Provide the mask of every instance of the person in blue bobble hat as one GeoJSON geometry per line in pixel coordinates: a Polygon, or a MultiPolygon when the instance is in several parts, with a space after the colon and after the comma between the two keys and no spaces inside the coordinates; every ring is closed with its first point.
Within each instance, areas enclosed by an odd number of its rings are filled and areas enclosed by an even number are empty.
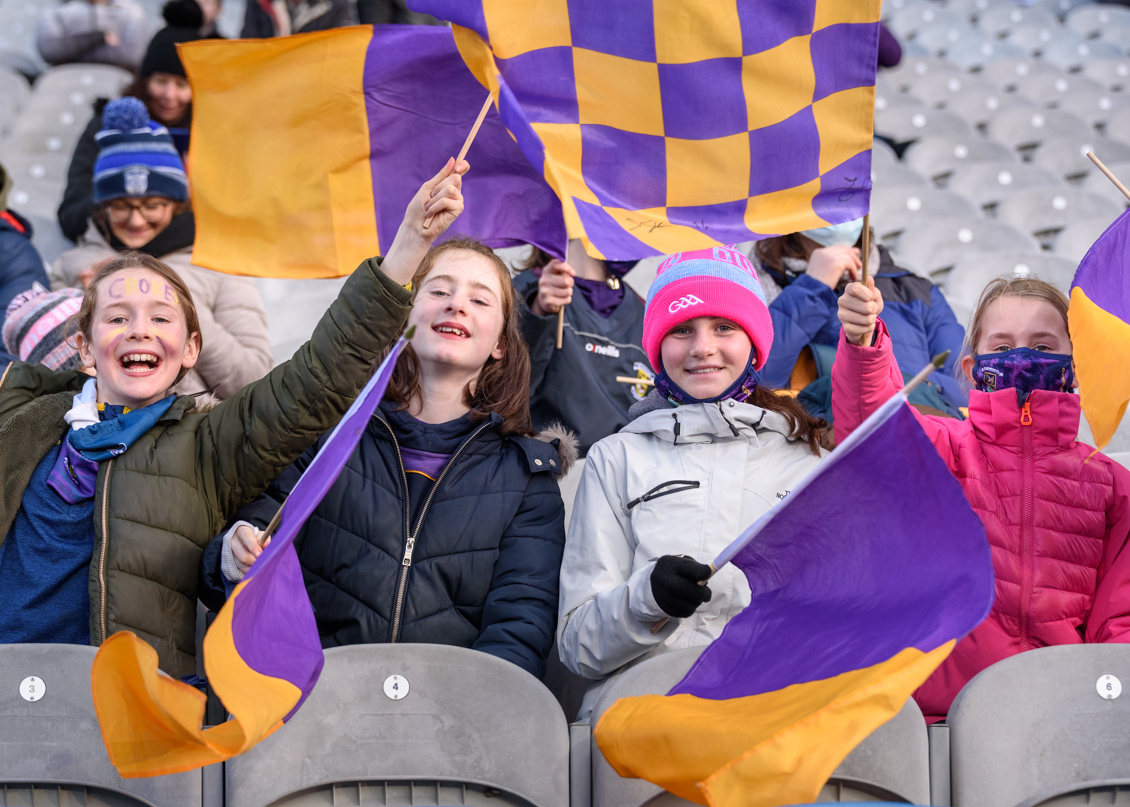
{"type": "Polygon", "coordinates": [[[823,422],[810,417],[796,401],[763,385],[760,375],[774,342],[773,323],[753,264],[737,250],[722,247],[672,255],[661,265],[647,297],[642,343],[656,374],[656,389],[629,411],[632,419],[620,432],[600,440],[590,449],[577,492],[561,569],[558,641],[561,660],[572,672],[594,681],[583,701],[579,719],[587,717],[606,678],[630,664],[669,650],[704,645],[718,637],[728,620],[750,603],[750,592],[743,574],[728,565],[713,575],[709,563],[749,525],[786,497],[823,456],[818,437],[823,422]]]}

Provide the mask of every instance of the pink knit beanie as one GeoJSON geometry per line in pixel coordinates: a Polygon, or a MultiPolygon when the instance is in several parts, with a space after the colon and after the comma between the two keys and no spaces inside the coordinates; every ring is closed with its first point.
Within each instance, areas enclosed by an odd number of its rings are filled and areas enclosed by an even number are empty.
{"type": "Polygon", "coordinates": [[[663,338],[677,325],[691,319],[704,316],[724,317],[740,325],[750,338],[756,353],[754,368],[759,371],[764,365],[773,342],[773,328],[764,292],[753,265],[745,255],[730,247],[715,247],[671,255],[660,266],[648,293],[643,328],[643,347],[654,370],[660,370],[660,345],[663,338]]]}

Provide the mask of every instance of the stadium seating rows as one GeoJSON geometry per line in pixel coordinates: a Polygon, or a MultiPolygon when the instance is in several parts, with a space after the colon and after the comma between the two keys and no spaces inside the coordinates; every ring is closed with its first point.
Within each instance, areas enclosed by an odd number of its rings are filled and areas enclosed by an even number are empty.
{"type": "MultiPolygon", "coordinates": [[[[69,645],[11,645],[0,647],[0,724],[5,728],[5,758],[0,775],[0,805],[28,804],[188,807],[311,807],[315,805],[512,805],[516,807],[626,807],[689,804],[642,780],[621,779],[603,758],[587,724],[569,724],[551,692],[514,665],[479,652],[448,646],[393,644],[331,648],[318,686],[291,722],[244,755],[204,769],[149,779],[121,779],[108,761],[90,698],[90,669],[95,649],[69,645]],[[398,690],[385,689],[391,676],[398,676],[398,690]]],[[[882,800],[901,803],[991,807],[1081,804],[1123,804],[1130,791],[1129,697],[1120,690],[1130,678],[1130,647],[1123,645],[1073,645],[1039,649],[1011,658],[984,671],[961,692],[946,724],[927,728],[913,700],[847,757],[824,787],[819,800],[838,802],[882,800]]],[[[631,668],[606,688],[595,709],[597,717],[619,697],[665,692],[683,676],[700,651],[691,649],[652,658],[631,668]]]]}

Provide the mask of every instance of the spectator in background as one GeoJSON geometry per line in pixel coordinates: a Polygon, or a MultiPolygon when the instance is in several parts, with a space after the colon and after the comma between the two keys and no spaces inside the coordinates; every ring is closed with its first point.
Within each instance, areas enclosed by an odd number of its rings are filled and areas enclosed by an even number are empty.
{"type": "MultiPolygon", "coordinates": [[[[564,530],[564,507],[555,476],[567,470],[571,439],[559,429],[534,436],[527,397],[529,362],[519,329],[520,313],[506,265],[487,247],[470,239],[453,239],[431,250],[413,277],[414,303],[407,325],[417,327],[415,337],[399,358],[388,391],[344,470],[294,541],[324,647],[381,642],[425,642],[474,648],[511,662],[541,679],[553,641],[564,530]]],[[[235,517],[242,520],[209,547],[202,572],[211,585],[200,593],[208,607],[219,608],[225,589],[239,581],[261,551],[253,527],[264,528],[317,454],[318,444],[235,517]]]]}
{"type": "Polygon", "coordinates": [[[40,18],[37,28],[37,46],[43,59],[51,65],[79,62],[111,64],[135,72],[141,62],[149,37],[149,29],[143,8],[134,0],[70,0],[60,5],[46,10],[40,18]]]}
{"type": "Polygon", "coordinates": [[[241,38],[267,38],[332,29],[350,24],[350,12],[347,0],[247,0],[241,38]]]}
{"type": "Polygon", "coordinates": [[[407,7],[406,0],[357,0],[357,11],[360,24],[396,24],[437,25],[444,24],[431,15],[413,11],[407,7]]]}
{"type": "Polygon", "coordinates": [[[223,38],[219,32],[217,26],[220,15],[222,11],[222,0],[197,0],[200,6],[203,14],[204,22],[199,32],[201,38],[205,39],[214,38],[223,38]]]}
{"type": "Polygon", "coordinates": [[[95,165],[94,201],[98,206],[79,246],[60,255],[51,272],[54,286],[83,287],[100,262],[134,250],[156,257],[177,272],[191,291],[198,314],[204,347],[195,366],[178,384],[178,390],[189,394],[212,388],[222,398],[230,397],[246,385],[265,375],[272,365],[265,313],[254,279],[218,273],[192,264],[192,248],[195,235],[194,218],[188,204],[188,190],[183,164],[164,126],[148,119],[145,106],[138,99],[126,97],[109,103],[104,113],[104,129],[98,133],[99,155],[95,165]]]}
{"type": "Polygon", "coordinates": [[[535,248],[523,272],[514,279],[515,290],[528,307],[521,326],[531,359],[530,403],[535,428],[543,428],[558,421],[578,436],[582,457],[593,443],[619,430],[629,421],[628,410],[651,390],[647,383],[629,384],[616,381],[617,376],[653,380],[654,374],[642,347],[644,303],[621,279],[635,262],[606,262],[588,257],[579,240],[569,244],[569,263],[553,260],[542,251],[535,248]],[[565,305],[565,325],[561,350],[556,349],[557,311],[565,305]]]}
{"type": "MultiPolygon", "coordinates": [[[[14,183],[6,169],[0,163],[0,324],[2,322],[9,305],[16,296],[31,289],[36,283],[45,288],[48,282],[43,260],[31,242],[32,232],[30,223],[16,212],[7,208],[7,200],[14,183]]],[[[7,353],[0,351],[0,365],[18,356],[18,350],[7,353]]]]}
{"type": "MultiPolygon", "coordinates": [[[[167,27],[157,32],[149,43],[137,79],[122,93],[142,100],[148,109],[149,117],[167,128],[181,156],[187,154],[191,114],[192,93],[176,49],[176,44],[201,39],[200,31],[205,22],[204,14],[195,0],[171,0],[162,8],[167,27]]],[[[77,142],[68,171],[66,191],[57,212],[63,235],[76,242],[86,229],[95,205],[93,198],[93,171],[98,148],[95,136],[101,128],[102,113],[108,99],[98,99],[94,105],[95,115],[77,142]]]]}
{"type": "MultiPolygon", "coordinates": [[[[801,391],[800,400],[812,414],[832,423],[830,371],[841,327],[837,315],[837,301],[848,282],[858,279],[862,265],[861,256],[863,219],[851,222],[754,242],[752,252],[759,265],[758,273],[766,292],[776,337],[762,376],[768,385],[801,391]]],[[[892,255],[871,236],[870,271],[887,301],[887,324],[894,335],[900,366],[915,372],[944,350],[952,350],[944,372],[935,373],[912,400],[958,418],[968,396],[952,373],[960,354],[964,330],[935,284],[895,265],[892,255]]]]}

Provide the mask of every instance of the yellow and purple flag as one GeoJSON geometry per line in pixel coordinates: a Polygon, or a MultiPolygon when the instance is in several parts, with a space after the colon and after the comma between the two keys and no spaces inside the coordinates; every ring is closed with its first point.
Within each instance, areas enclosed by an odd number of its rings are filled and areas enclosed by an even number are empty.
{"type": "Polygon", "coordinates": [[[1085,255],[1076,272],[1070,292],[1069,325],[1073,349],[1075,373],[1079,383],[1080,402],[1092,431],[1096,447],[1102,449],[1113,436],[1130,401],[1130,225],[1127,210],[1104,232],[1085,255]]]}
{"type": "Polygon", "coordinates": [[[622,776],[644,778],[685,799],[715,807],[760,807],[811,802],[846,754],[877,727],[892,718],[963,637],[988,615],[994,596],[994,574],[983,526],[899,392],[845,441],[779,505],[751,527],[713,562],[716,568],[731,560],[746,574],[752,593],[751,604],[735,617],[669,694],[620,699],[605,713],[595,727],[595,737],[606,758],[622,776]]]}
{"type": "Polygon", "coordinates": [[[124,779],[182,772],[227,759],[248,750],[280,727],[296,712],[317,683],[325,658],[293,542],[299,530],[340,474],[385,392],[395,364],[407,338],[401,337],[322,447],[289,496],[271,542],[232,593],[204,638],[205,668],[209,682],[231,716],[227,723],[202,729],[206,696],[197,689],[159,672],[156,651],[131,632],[116,632],[98,649],[92,672],[92,694],[108,756],[124,779]]]}
{"type": "Polygon", "coordinates": [[[474,74],[492,92],[502,118],[524,153],[561,197],[570,238],[582,238],[591,256],[627,260],[752,240],[856,219],[868,212],[874,95],[881,0],[509,0],[410,0],[411,8],[452,21],[459,50],[474,74]]]}
{"type": "MultiPolygon", "coordinates": [[[[203,40],[178,47],[193,88],[193,125],[188,163],[197,228],[193,259],[197,264],[228,273],[272,277],[329,277],[347,275],[365,258],[384,253],[391,244],[407,206],[423,182],[460,149],[488,95],[460,58],[449,28],[393,25],[355,27],[266,40],[203,40]]],[[[515,143],[492,108],[466,157],[473,167],[462,183],[466,209],[444,236],[471,235],[495,247],[533,244],[563,259],[567,241],[560,201],[515,143]]]]}

